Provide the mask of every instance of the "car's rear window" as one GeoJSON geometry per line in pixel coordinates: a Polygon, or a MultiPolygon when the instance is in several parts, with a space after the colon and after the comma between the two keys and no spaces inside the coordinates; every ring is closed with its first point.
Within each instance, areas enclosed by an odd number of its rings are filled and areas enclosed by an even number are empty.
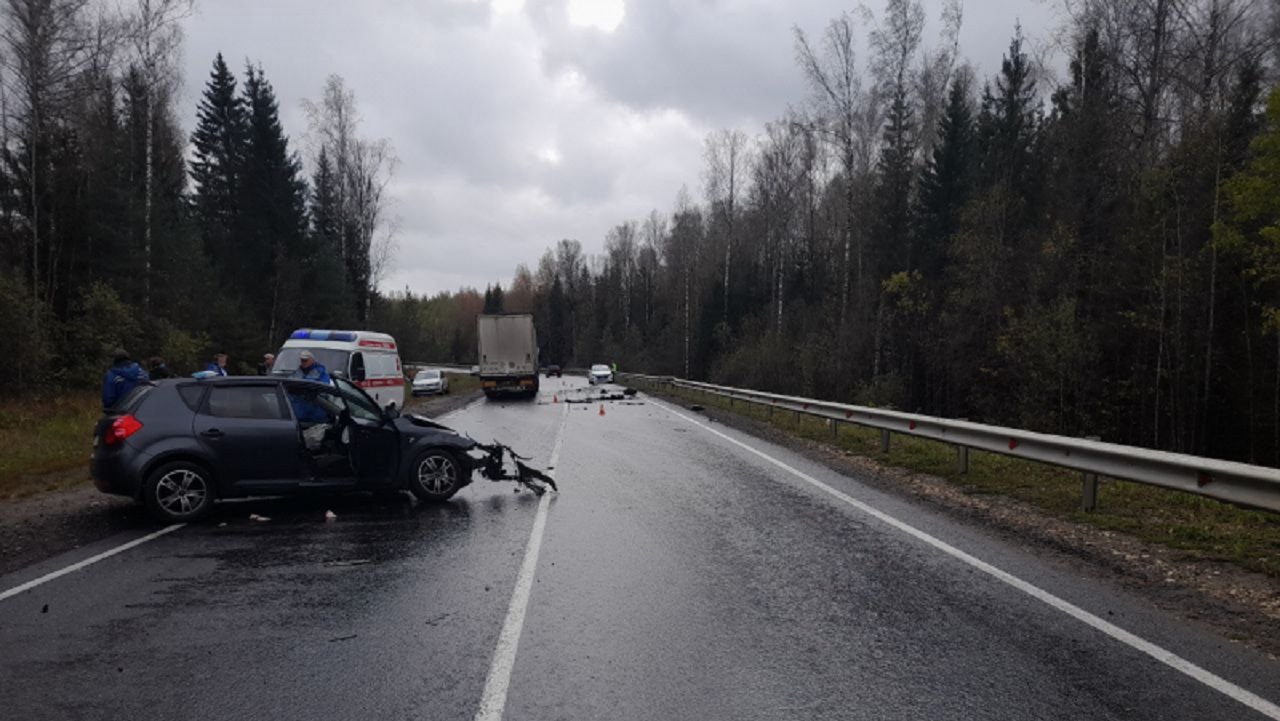
{"type": "Polygon", "coordinates": [[[149,392],[155,388],[154,383],[140,383],[123,398],[119,400],[112,406],[111,410],[123,413],[133,413],[140,405],[143,399],[149,392]]]}
{"type": "Polygon", "coordinates": [[[180,386],[178,390],[180,396],[186,405],[194,412],[198,409],[203,398],[206,387],[201,385],[192,383],[180,386]]]}

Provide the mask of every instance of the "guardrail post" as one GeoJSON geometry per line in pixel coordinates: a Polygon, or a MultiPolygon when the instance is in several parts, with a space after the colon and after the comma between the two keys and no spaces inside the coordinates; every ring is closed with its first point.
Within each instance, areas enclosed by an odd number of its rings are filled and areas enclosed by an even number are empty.
{"type": "Polygon", "coordinates": [[[831,434],[833,439],[838,439],[839,435],[839,424],[837,420],[833,419],[829,419],[828,422],[830,426],[831,434]]]}
{"type": "Polygon", "coordinates": [[[888,453],[890,450],[890,442],[891,434],[888,429],[883,429],[881,432],[881,453],[888,453]]]}
{"type": "MultiPolygon", "coordinates": [[[[1086,512],[1096,510],[1098,497],[1098,475],[1094,473],[1086,473],[1082,473],[1082,492],[1080,510],[1086,512]]],[[[1085,440],[1101,440],[1099,436],[1088,436],[1085,440]]]]}
{"type": "Polygon", "coordinates": [[[767,407],[767,418],[772,422],[774,406],[771,402],[767,407]]]}
{"type": "Polygon", "coordinates": [[[966,446],[956,446],[956,471],[960,474],[967,474],[969,467],[969,448],[966,446]]]}

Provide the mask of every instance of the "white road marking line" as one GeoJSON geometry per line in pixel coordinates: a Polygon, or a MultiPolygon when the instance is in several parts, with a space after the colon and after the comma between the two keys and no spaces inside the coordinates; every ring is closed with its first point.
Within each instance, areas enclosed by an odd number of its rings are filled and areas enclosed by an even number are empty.
{"type": "Polygon", "coordinates": [[[79,570],[105,559],[182,528],[186,525],[181,523],[169,526],[157,531],[103,552],[86,559],[0,593],[0,602],[60,577],[79,570]]]}
{"type": "Polygon", "coordinates": [[[730,442],[764,459],[815,487],[890,526],[916,538],[939,550],[1080,621],[1276,721],[1280,721],[1280,706],[1261,697],[1194,664],[1159,646],[1129,632],[1057,596],[973,556],[929,534],[848,495],[813,477],[749,445],[655,401],[657,407],[730,442]]]}
{"type": "MultiPolygon", "coordinates": [[[[511,602],[500,634],[488,674],[480,705],[474,717],[474,721],[499,721],[503,715],[519,640],[521,636],[545,528],[550,493],[543,495],[540,499],[525,555],[517,579],[511,602]]],[[[559,458],[568,416],[569,405],[563,405],[562,416],[551,456],[548,463],[548,476],[558,477],[559,458]]]]}

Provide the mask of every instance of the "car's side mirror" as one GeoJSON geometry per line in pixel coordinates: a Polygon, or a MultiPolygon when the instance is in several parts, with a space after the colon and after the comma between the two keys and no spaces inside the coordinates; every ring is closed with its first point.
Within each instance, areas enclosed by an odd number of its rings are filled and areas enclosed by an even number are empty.
{"type": "Polygon", "coordinates": [[[364,368],[354,368],[351,373],[351,380],[357,382],[361,382],[366,380],[366,376],[364,368]]]}
{"type": "Polygon", "coordinates": [[[401,416],[400,411],[394,402],[391,403],[388,403],[384,410],[387,418],[393,420],[401,416]]]}

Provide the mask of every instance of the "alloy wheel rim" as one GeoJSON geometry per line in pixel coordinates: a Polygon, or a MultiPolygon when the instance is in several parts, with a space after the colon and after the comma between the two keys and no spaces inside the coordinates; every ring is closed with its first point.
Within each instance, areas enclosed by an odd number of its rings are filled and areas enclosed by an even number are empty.
{"type": "Polygon", "coordinates": [[[418,479],[423,488],[432,493],[444,493],[453,487],[456,477],[456,470],[452,461],[445,457],[434,455],[423,460],[420,464],[418,470],[418,479]]]}
{"type": "Polygon", "coordinates": [[[199,474],[188,469],[177,469],[162,475],[156,487],[156,501],[165,511],[178,516],[191,514],[202,507],[209,492],[206,480],[199,474]]]}

